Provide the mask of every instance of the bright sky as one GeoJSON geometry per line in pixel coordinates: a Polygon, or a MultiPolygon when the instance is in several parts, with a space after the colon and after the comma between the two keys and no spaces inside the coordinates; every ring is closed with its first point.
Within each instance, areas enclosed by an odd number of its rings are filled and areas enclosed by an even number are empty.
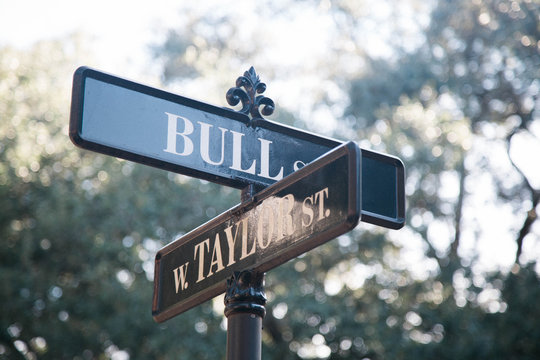
{"type": "MultiPolygon", "coordinates": [[[[0,46],[8,45],[26,48],[39,40],[59,38],[74,33],[81,33],[93,39],[87,49],[94,53],[98,64],[80,64],[96,66],[102,70],[138,81],[145,82],[149,78],[158,76],[158,68],[152,64],[148,51],[148,45],[162,41],[168,29],[178,26],[180,18],[179,9],[181,5],[178,0],[161,0],[153,2],[145,0],[97,0],[84,2],[75,0],[0,0],[0,46]]],[[[314,12],[300,12],[295,22],[298,28],[318,30],[318,35],[309,37],[315,41],[308,43],[304,33],[295,31],[292,24],[285,22],[280,24],[273,33],[266,32],[275,48],[265,59],[270,62],[270,68],[279,64],[285,69],[284,74],[296,56],[296,64],[308,62],[311,56],[309,51],[321,57],[321,43],[330,36],[327,31],[321,31],[325,25],[321,19],[313,20],[314,12]],[[284,62],[282,54],[286,54],[288,60],[284,62]]],[[[478,239],[470,232],[466,232],[463,251],[467,252],[478,245],[483,248],[483,258],[486,263],[510,264],[514,253],[513,235],[508,232],[517,225],[508,223],[512,217],[512,209],[498,209],[492,205],[486,208],[486,204],[495,199],[484,190],[481,196],[477,196],[469,207],[492,231],[486,232],[494,237],[502,233],[509,234],[509,239],[500,246],[494,246],[488,238],[478,239]]],[[[512,155],[517,165],[523,168],[533,184],[540,187],[540,169],[537,158],[540,153],[540,125],[533,129],[536,137],[520,135],[512,145],[512,155]]],[[[270,96],[278,103],[287,106],[287,102],[298,102],[298,98],[304,98],[309,88],[320,86],[321,80],[316,71],[306,65],[305,70],[312,78],[298,80],[294,89],[286,82],[290,76],[272,83],[274,94],[287,94],[281,98],[270,96]]],[[[328,124],[333,117],[329,110],[321,114],[315,113],[311,107],[307,112],[314,121],[320,115],[323,119],[322,124],[328,124]]],[[[245,27],[264,27],[265,23],[261,24],[252,17],[238,14],[245,27]]],[[[524,245],[534,247],[529,251],[535,256],[540,256],[540,246],[532,239],[524,245]]],[[[248,13],[253,5],[246,1],[238,0],[242,4],[236,5],[239,11],[248,13]]],[[[374,2],[379,9],[379,17],[390,11],[386,2],[374,2]]],[[[201,3],[202,11],[212,11],[215,4],[201,3]]],[[[371,47],[372,51],[385,52],[384,48],[371,47]]],[[[231,83],[245,68],[231,76],[231,83]]],[[[204,101],[209,101],[198,94],[194,98],[204,101]]],[[[377,35],[366,36],[366,40],[375,39],[377,35]]],[[[276,73],[280,73],[280,69],[275,68],[276,73]]],[[[300,108],[300,116],[305,116],[300,108]]],[[[535,233],[539,232],[537,223],[535,233]]]]}
{"type": "Polygon", "coordinates": [[[46,1],[34,0],[0,0],[0,45],[10,45],[25,48],[40,40],[58,38],[74,33],[82,33],[92,38],[90,50],[95,53],[99,63],[106,67],[108,72],[121,72],[124,76],[135,75],[141,72],[140,67],[149,61],[147,46],[163,37],[166,29],[173,27],[178,16],[178,1],[170,0],[149,1],[141,0],[98,0],[90,1],[68,0],[50,0],[46,1]]]}

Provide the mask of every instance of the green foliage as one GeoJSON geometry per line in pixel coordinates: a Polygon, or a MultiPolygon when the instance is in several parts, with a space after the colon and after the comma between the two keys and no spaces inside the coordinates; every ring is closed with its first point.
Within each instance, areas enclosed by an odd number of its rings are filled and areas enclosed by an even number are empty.
{"type": "MultiPolygon", "coordinates": [[[[331,351],[331,358],[405,359],[410,358],[476,359],[481,358],[535,358],[539,356],[534,321],[528,314],[539,311],[534,298],[529,292],[529,285],[537,289],[538,277],[533,265],[519,265],[522,243],[536,217],[539,193],[509,155],[510,143],[516,133],[527,130],[537,118],[538,81],[540,73],[538,4],[530,1],[519,2],[491,1],[439,1],[433,8],[430,25],[425,32],[426,42],[413,52],[397,49],[393,59],[368,59],[366,74],[351,82],[350,105],[345,114],[347,121],[357,132],[362,145],[400,156],[405,161],[407,170],[407,227],[398,234],[390,234],[385,238],[373,232],[354,233],[355,250],[329,245],[325,254],[328,263],[317,262],[308,268],[313,284],[309,298],[293,289],[304,284],[293,278],[286,286],[287,294],[277,298],[275,302],[285,301],[291,314],[282,320],[267,319],[267,323],[282,330],[290,351],[301,357],[317,357],[317,349],[324,353],[326,345],[331,351]],[[498,203],[510,205],[527,219],[515,236],[517,247],[514,273],[498,272],[487,278],[478,270],[475,257],[460,254],[464,227],[471,219],[464,219],[465,202],[474,194],[468,193],[466,183],[480,174],[489,174],[499,194],[498,203]],[[502,172],[493,165],[488,152],[482,153],[481,162],[470,165],[484,149],[474,148],[478,140],[502,147],[513,174],[502,172]],[[425,256],[407,266],[405,241],[419,241],[417,251],[423,250],[425,256]],[[510,302],[511,289],[523,295],[522,301],[510,302]],[[335,294],[323,285],[342,281],[335,294]],[[345,279],[364,276],[362,287],[345,279]],[[445,186],[450,181],[456,189],[449,194],[445,186]],[[298,307],[309,310],[298,313],[294,305],[293,294],[298,307]],[[341,280],[331,279],[334,272],[340,274],[341,280]],[[372,258],[363,258],[366,253],[375,254],[372,258]]],[[[317,256],[315,250],[300,261],[308,263],[317,256]]],[[[280,350],[275,358],[283,357],[288,351],[280,350]]],[[[279,282],[288,282],[284,275],[278,276],[279,282]]],[[[481,237],[483,229],[478,229],[473,234],[481,237]]],[[[271,348],[278,342],[267,342],[271,348]]]]}
{"type": "Polygon", "coordinates": [[[226,334],[219,326],[221,318],[215,315],[209,303],[186,314],[183,321],[172,321],[165,325],[157,325],[151,318],[152,279],[155,252],[176,235],[188,231],[237,202],[239,193],[213,185],[76,149],[67,138],[68,103],[70,74],[75,67],[63,52],[64,45],[60,43],[38,44],[30,55],[10,49],[0,50],[1,115],[0,130],[0,240],[0,296],[3,300],[0,315],[0,358],[38,358],[49,359],[72,358],[108,358],[125,350],[132,359],[166,359],[181,356],[196,359],[214,358],[213,354],[222,352],[226,334]],[[205,341],[207,351],[202,353],[195,344],[205,341]],[[51,69],[44,66],[52,61],[56,64],[51,69]]]}

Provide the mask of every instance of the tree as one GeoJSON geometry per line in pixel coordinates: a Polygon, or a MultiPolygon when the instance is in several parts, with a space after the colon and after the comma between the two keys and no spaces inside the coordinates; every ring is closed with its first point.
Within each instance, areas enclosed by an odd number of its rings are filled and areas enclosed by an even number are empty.
{"type": "MultiPolygon", "coordinates": [[[[474,2],[438,1],[432,10],[430,26],[425,31],[426,43],[413,52],[401,51],[395,61],[372,60],[368,76],[357,79],[351,85],[351,105],[347,112],[368,126],[359,129],[360,137],[375,139],[381,150],[399,154],[406,160],[408,173],[408,227],[423,241],[426,256],[437,263],[436,271],[423,284],[433,289],[409,303],[410,309],[420,309],[421,327],[436,320],[445,331],[439,346],[433,346],[433,337],[418,338],[411,330],[408,337],[420,344],[427,341],[427,346],[415,346],[413,351],[444,358],[535,358],[539,348],[532,346],[523,351],[509,345],[493,348],[497,338],[505,338],[508,317],[527,324],[529,311],[523,303],[507,304],[510,296],[505,287],[515,287],[514,274],[530,274],[533,287],[538,285],[538,276],[529,265],[519,269],[524,239],[530,231],[535,220],[539,189],[533,186],[524,169],[518,166],[511,152],[514,137],[530,131],[531,124],[538,121],[537,110],[539,67],[540,58],[537,45],[539,37],[538,4],[529,1],[519,2],[492,1],[474,2]],[[490,174],[498,206],[509,206],[514,214],[520,214],[522,225],[515,224],[515,264],[508,276],[501,272],[486,282],[478,268],[477,254],[467,254],[464,236],[481,237],[489,224],[471,231],[475,215],[468,208],[468,200],[475,195],[468,190],[481,174],[490,174]],[[433,297],[437,288],[443,291],[435,304],[426,300],[433,297]],[[497,150],[507,158],[494,157],[488,152],[497,150]],[[491,330],[496,322],[498,327],[498,336],[491,330]],[[500,165],[501,160],[506,160],[506,168],[500,165]]],[[[522,343],[534,343],[534,337],[523,334],[522,343]]],[[[518,292],[528,293],[526,286],[518,292]]],[[[538,236],[528,236],[531,242],[538,236]]],[[[429,334],[429,327],[423,332],[429,334]]]]}
{"type": "MultiPolygon", "coordinates": [[[[208,79],[219,84],[204,100],[213,103],[214,91],[221,99],[240,71],[239,66],[251,58],[271,90],[272,80],[299,76],[304,82],[315,69],[327,78],[313,90],[316,109],[339,117],[336,135],[403,158],[407,169],[407,226],[396,233],[365,225],[267,273],[268,302],[263,335],[264,359],[330,358],[335,359],[481,358],[530,359],[540,356],[537,327],[539,274],[523,244],[537,241],[536,218],[538,195],[537,184],[512,150],[520,136],[537,137],[538,115],[539,42],[538,4],[532,1],[436,1],[413,47],[396,34],[388,56],[376,56],[363,44],[369,6],[345,0],[314,5],[309,1],[272,4],[260,22],[279,19],[282,25],[307,13],[335,21],[330,44],[321,56],[295,72],[294,65],[287,65],[286,74],[272,71],[261,23],[241,28],[243,17],[230,9],[186,18],[192,26],[170,32],[166,41],[154,49],[164,62],[164,80],[171,86],[185,82],[188,75],[205,84],[208,79]],[[482,270],[478,252],[469,243],[484,236],[488,229],[473,211],[474,188],[494,189],[490,202],[514,214],[515,251],[509,269],[482,270]],[[487,186],[478,182],[487,177],[487,186]]],[[[226,347],[220,298],[204,304],[162,324],[155,324],[150,315],[154,252],[161,246],[239,201],[237,191],[77,149],[67,139],[69,75],[80,61],[69,57],[65,48],[78,48],[77,41],[39,44],[28,52],[0,48],[0,298],[0,358],[131,358],[222,358],[226,347]]],[[[294,110],[277,112],[275,120],[298,126],[312,126],[308,119],[302,121],[294,110]]],[[[389,7],[423,10],[424,2],[384,2],[389,7]]],[[[306,80],[304,90],[316,82],[306,80]]]]}
{"type": "MultiPolygon", "coordinates": [[[[534,287],[539,277],[526,263],[520,264],[524,238],[529,234],[536,218],[538,191],[511,154],[513,138],[530,130],[531,124],[537,122],[539,13],[538,4],[531,1],[489,1],[438,1],[433,3],[429,23],[418,37],[425,39],[413,46],[398,35],[392,40],[391,56],[374,58],[358,39],[349,53],[336,46],[328,50],[336,62],[356,56],[364,66],[351,81],[351,73],[339,73],[342,68],[334,63],[335,73],[319,67],[340,88],[348,88],[350,104],[344,113],[336,135],[349,136],[351,126],[362,145],[401,156],[407,164],[408,225],[399,235],[382,233],[372,228],[345,236],[269,273],[270,310],[265,321],[266,356],[272,358],[320,357],[345,358],[409,358],[413,356],[447,358],[514,357],[515,347],[493,347],[497,337],[503,337],[507,318],[528,320],[523,303],[535,301],[532,297],[510,309],[508,288],[516,286],[514,276],[527,278],[534,287]],[[471,188],[484,173],[488,175],[496,195],[492,201],[521,215],[522,226],[516,225],[515,265],[509,273],[502,269],[489,276],[479,268],[478,254],[466,242],[484,235],[486,229],[471,212],[471,188]],[[487,150],[502,149],[506,157],[501,166],[487,150]],[[417,245],[412,253],[410,243],[417,245]],[[492,331],[495,323],[499,334],[492,331]]],[[[364,8],[354,8],[346,1],[337,1],[326,10],[336,19],[338,34],[359,39],[366,26],[360,14],[364,8]]],[[[199,56],[210,50],[221,53],[226,40],[216,33],[205,38],[204,47],[183,37],[183,43],[196,49],[199,56]]],[[[182,50],[172,52],[165,48],[162,55],[169,65],[195,59],[182,50]]],[[[523,358],[534,357],[539,350],[533,346],[522,353],[523,358]]],[[[183,34],[171,34],[166,43],[171,46],[183,34]]],[[[330,97],[323,97],[322,106],[335,106],[330,97]]],[[[524,335],[523,343],[533,344],[532,336],[524,335]]],[[[237,57],[243,60],[248,55],[242,50],[237,57]]],[[[164,76],[174,79],[170,70],[164,76]]],[[[421,5],[410,1],[413,8],[421,5]]]]}
{"type": "MultiPolygon", "coordinates": [[[[508,159],[521,178],[520,184],[508,185],[493,171],[501,201],[520,199],[515,206],[517,211],[522,212],[522,197],[526,196],[531,204],[516,240],[517,247],[515,260],[518,264],[523,241],[535,219],[535,209],[538,204],[538,192],[510,154],[512,140],[518,134],[528,131],[535,117],[538,95],[539,61],[537,41],[539,35],[538,22],[538,5],[529,1],[520,2],[490,1],[463,3],[439,1],[433,9],[431,25],[426,31],[426,44],[413,54],[403,56],[394,65],[375,60],[372,66],[372,72],[379,75],[387,70],[382,82],[369,77],[353,82],[350,95],[355,99],[348,111],[372,122],[381,114],[366,108],[366,102],[374,103],[365,94],[374,88],[379,93],[386,93],[384,104],[392,108],[401,104],[401,96],[418,99],[424,108],[428,108],[433,104],[454,112],[453,117],[468,126],[466,136],[484,137],[494,142],[505,143],[508,159]],[[495,128],[500,135],[488,135],[495,128]]],[[[471,143],[466,145],[457,168],[460,181],[459,200],[456,204],[455,235],[452,247],[452,257],[456,257],[460,239],[461,208],[466,191],[464,187],[467,171],[464,163],[471,143]]],[[[454,142],[459,133],[454,130],[446,131],[443,127],[434,130],[442,139],[449,138],[454,142]]]]}
{"type": "Polygon", "coordinates": [[[238,201],[239,194],[231,190],[120,160],[76,149],[67,136],[70,83],[72,71],[81,62],[68,56],[65,49],[78,47],[77,39],[65,41],[39,43],[28,52],[0,48],[0,159],[0,295],[3,300],[0,312],[0,358],[15,359],[105,358],[156,359],[176,358],[178,354],[195,359],[214,358],[216,353],[221,354],[226,335],[219,325],[221,318],[215,315],[210,302],[184,315],[190,325],[182,326],[181,320],[162,325],[156,324],[151,317],[152,278],[155,252],[176,235],[190,230],[238,201]],[[204,351],[194,344],[206,343],[204,351]]]}

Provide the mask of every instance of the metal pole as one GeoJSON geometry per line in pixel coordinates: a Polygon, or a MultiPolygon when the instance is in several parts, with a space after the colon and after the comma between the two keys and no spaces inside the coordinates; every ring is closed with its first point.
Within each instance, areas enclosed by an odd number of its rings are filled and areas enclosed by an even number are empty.
{"type": "Polygon", "coordinates": [[[262,336],[262,321],[265,315],[265,311],[266,297],[264,291],[264,273],[255,272],[251,270],[245,270],[247,271],[235,272],[231,278],[227,280],[227,288],[225,296],[225,309],[224,313],[227,318],[227,360],[261,360],[262,336]]]}

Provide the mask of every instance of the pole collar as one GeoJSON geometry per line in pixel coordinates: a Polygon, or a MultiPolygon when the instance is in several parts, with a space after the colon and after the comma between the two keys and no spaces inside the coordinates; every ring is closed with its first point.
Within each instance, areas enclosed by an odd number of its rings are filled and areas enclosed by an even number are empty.
{"type": "Polygon", "coordinates": [[[264,319],[265,313],[265,305],[267,300],[264,290],[264,273],[256,272],[252,270],[246,270],[239,272],[234,272],[232,276],[227,280],[227,288],[224,301],[225,305],[224,313],[226,317],[238,313],[249,313],[257,315],[264,319]]]}

